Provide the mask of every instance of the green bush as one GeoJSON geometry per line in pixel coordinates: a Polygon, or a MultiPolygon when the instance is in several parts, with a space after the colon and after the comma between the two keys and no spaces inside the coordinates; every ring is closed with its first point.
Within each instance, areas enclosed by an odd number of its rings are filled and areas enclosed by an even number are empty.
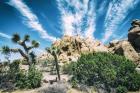
{"type": "Polygon", "coordinates": [[[19,67],[20,60],[15,60],[11,63],[3,63],[0,68],[1,72],[0,70],[0,88],[5,89],[15,89],[15,83],[16,77],[18,73],[20,68],[19,67]]]}
{"type": "Polygon", "coordinates": [[[140,75],[136,74],[138,73],[136,72],[129,74],[128,78],[129,76],[128,81],[127,83],[126,81],[126,85],[128,89],[128,90],[132,91],[136,91],[140,89],[140,75]]]}
{"type": "Polygon", "coordinates": [[[123,86],[118,86],[116,89],[116,93],[127,93],[127,88],[123,86]]]}
{"type": "Polygon", "coordinates": [[[77,88],[78,87],[78,83],[76,82],[79,82],[75,79],[74,78],[71,82],[72,88],[77,88]]]}
{"type": "Polygon", "coordinates": [[[74,67],[74,65],[77,63],[74,62],[70,62],[72,63],[67,63],[62,66],[62,71],[64,74],[68,74],[71,75],[73,71],[74,67]]]}
{"type": "Polygon", "coordinates": [[[78,61],[72,68],[73,68],[73,72],[72,72],[74,79],[78,80],[78,83],[85,84],[91,86],[101,85],[103,84],[105,86],[106,90],[110,91],[111,88],[116,88],[119,86],[123,86],[127,88],[129,90],[138,90],[140,87],[140,74],[139,74],[135,71],[136,65],[131,61],[122,56],[116,55],[117,54],[105,53],[90,53],[92,54],[81,55],[81,57],[78,61]]]}
{"type": "Polygon", "coordinates": [[[16,77],[16,82],[15,80],[16,87],[21,88],[28,88],[27,84],[28,80],[28,78],[26,74],[28,72],[26,72],[22,70],[20,70],[16,77]]]}
{"type": "Polygon", "coordinates": [[[22,71],[21,70],[17,76],[17,80],[16,78],[17,82],[16,80],[16,86],[20,88],[28,88],[26,89],[36,88],[41,86],[41,82],[42,76],[41,72],[36,69],[34,65],[32,66],[31,66],[29,70],[27,71],[29,72],[22,71]]]}
{"type": "Polygon", "coordinates": [[[12,79],[10,80],[15,81],[16,77],[16,76],[18,73],[20,69],[19,64],[20,64],[20,60],[14,60],[13,62],[9,64],[9,68],[8,73],[9,79],[12,79]]]}
{"type": "Polygon", "coordinates": [[[1,84],[5,83],[4,84],[4,86],[2,84],[2,87],[8,88],[6,87],[10,85],[6,85],[6,84],[10,84],[5,82],[9,82],[15,86],[16,84],[16,87],[21,88],[28,88],[28,89],[32,88],[36,88],[41,86],[42,73],[38,70],[36,68],[34,65],[31,66],[28,71],[22,70],[21,70],[19,66],[20,64],[20,60],[14,60],[13,62],[5,65],[2,65],[0,71],[1,71],[0,76],[0,88],[1,88],[1,84]]]}
{"type": "Polygon", "coordinates": [[[41,85],[42,73],[35,68],[35,66],[33,66],[29,69],[28,74],[28,79],[31,85],[31,89],[32,88],[40,87],[41,85]]]}

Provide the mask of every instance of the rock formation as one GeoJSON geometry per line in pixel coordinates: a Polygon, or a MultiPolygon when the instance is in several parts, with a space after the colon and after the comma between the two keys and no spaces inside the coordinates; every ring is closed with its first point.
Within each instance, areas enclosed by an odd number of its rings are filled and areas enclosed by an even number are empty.
{"type": "Polygon", "coordinates": [[[136,50],[140,52],[140,20],[134,20],[134,22],[133,20],[131,24],[132,26],[129,31],[128,36],[128,41],[134,46],[136,50]]]}
{"type": "Polygon", "coordinates": [[[79,36],[67,36],[65,35],[62,39],[57,41],[53,43],[53,46],[58,47],[60,48],[61,52],[59,56],[59,58],[58,56],[60,62],[64,62],[77,61],[80,56],[81,53],[95,52],[99,52],[103,51],[108,52],[108,48],[100,43],[99,41],[90,39],[91,38],[82,38],[79,36]]]}
{"type": "Polygon", "coordinates": [[[44,53],[38,56],[37,59],[39,62],[49,61],[53,60],[53,56],[50,54],[46,52],[47,53],[44,53]]]}
{"type": "Polygon", "coordinates": [[[131,44],[131,43],[126,40],[122,40],[124,41],[112,42],[110,43],[109,48],[110,52],[117,54],[122,55],[131,60],[135,61],[137,64],[140,60],[140,58],[138,54],[135,50],[131,44]]]}
{"type": "Polygon", "coordinates": [[[115,53],[121,55],[123,55],[127,58],[137,63],[140,63],[140,53],[139,55],[140,51],[140,20],[133,20],[131,24],[132,26],[129,31],[128,34],[128,40],[116,41],[110,42],[110,43],[108,47],[110,52],[115,53]]]}
{"type": "MultiPolygon", "coordinates": [[[[131,60],[135,62],[140,64],[140,20],[135,20],[131,22],[132,27],[130,29],[128,33],[128,40],[114,41],[110,42],[108,46],[106,46],[102,44],[98,40],[94,40],[90,38],[83,38],[79,36],[68,36],[66,35],[61,38],[63,39],[58,40],[51,45],[60,48],[60,55],[58,57],[59,61],[62,63],[66,62],[77,61],[80,56],[81,53],[98,52],[111,52],[117,54],[122,55],[131,60]]],[[[41,57],[42,59],[47,58],[51,55],[48,55],[47,53],[47,57],[44,55],[41,57]]]]}

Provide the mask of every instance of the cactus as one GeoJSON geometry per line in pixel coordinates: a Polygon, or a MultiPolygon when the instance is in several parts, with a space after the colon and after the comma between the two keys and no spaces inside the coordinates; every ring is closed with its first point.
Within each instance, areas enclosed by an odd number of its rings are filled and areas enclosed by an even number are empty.
{"type": "Polygon", "coordinates": [[[30,65],[33,65],[31,64],[36,62],[33,62],[35,58],[35,54],[33,53],[32,49],[35,48],[39,47],[39,43],[37,41],[33,40],[32,39],[31,46],[29,46],[25,43],[30,41],[30,36],[29,35],[25,35],[22,41],[21,38],[19,35],[18,33],[17,35],[17,33],[13,35],[11,39],[14,43],[19,45],[23,47],[24,51],[23,50],[19,48],[15,48],[13,49],[14,48],[10,48],[7,46],[3,46],[2,49],[1,48],[3,54],[7,54],[5,55],[12,53],[10,52],[15,53],[20,53],[22,57],[24,57],[28,63],[30,67],[30,65]]]}
{"type": "Polygon", "coordinates": [[[46,48],[47,52],[49,53],[54,57],[56,69],[57,71],[58,79],[61,80],[60,76],[60,72],[58,71],[60,71],[58,61],[58,56],[60,52],[60,49],[57,47],[53,47],[49,48],[46,48]]]}

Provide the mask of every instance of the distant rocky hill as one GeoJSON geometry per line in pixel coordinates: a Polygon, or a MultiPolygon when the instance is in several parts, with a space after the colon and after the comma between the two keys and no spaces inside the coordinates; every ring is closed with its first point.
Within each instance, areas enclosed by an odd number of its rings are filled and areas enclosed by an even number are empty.
{"type": "MultiPolygon", "coordinates": [[[[111,52],[116,54],[123,55],[129,59],[134,61],[136,63],[140,63],[140,20],[133,20],[131,24],[132,26],[128,32],[128,40],[114,41],[110,42],[107,46],[102,44],[102,43],[97,40],[94,40],[90,38],[83,38],[79,36],[68,36],[66,35],[61,38],[63,39],[58,40],[51,45],[54,46],[55,46],[60,48],[60,52],[61,52],[59,56],[58,57],[60,62],[68,62],[75,61],[79,58],[81,53],[96,52],[111,52]]],[[[43,54],[42,59],[47,57],[48,59],[48,54],[43,54]]]]}

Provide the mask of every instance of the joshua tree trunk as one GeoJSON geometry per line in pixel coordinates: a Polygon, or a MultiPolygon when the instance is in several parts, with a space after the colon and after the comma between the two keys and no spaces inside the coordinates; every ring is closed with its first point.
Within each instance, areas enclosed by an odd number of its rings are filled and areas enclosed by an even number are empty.
{"type": "MultiPolygon", "coordinates": [[[[28,63],[29,67],[32,65],[32,61],[31,63],[30,60],[29,55],[24,53],[21,49],[11,49],[11,51],[16,53],[19,52],[21,56],[25,58],[28,63]]],[[[27,53],[28,53],[28,52],[27,51],[27,53]]]]}
{"type": "Polygon", "coordinates": [[[60,52],[60,49],[57,47],[52,47],[50,48],[46,48],[47,52],[51,54],[54,58],[56,69],[58,77],[58,80],[61,80],[60,76],[60,72],[59,69],[60,71],[58,61],[58,56],[60,52]]]}
{"type": "Polygon", "coordinates": [[[58,76],[58,80],[61,80],[60,75],[59,69],[60,71],[59,67],[57,55],[54,55],[55,62],[57,74],[58,76]]]}

